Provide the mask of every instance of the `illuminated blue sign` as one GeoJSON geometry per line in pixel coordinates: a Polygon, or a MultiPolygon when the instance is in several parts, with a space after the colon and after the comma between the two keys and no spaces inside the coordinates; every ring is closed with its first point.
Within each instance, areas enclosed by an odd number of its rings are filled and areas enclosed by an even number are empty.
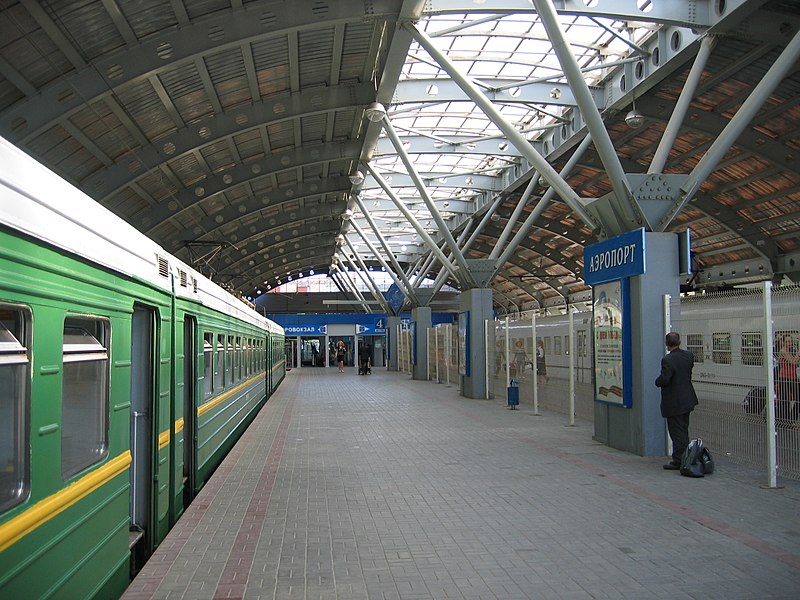
{"type": "Polygon", "coordinates": [[[384,295],[391,308],[392,308],[396,314],[402,306],[405,300],[405,295],[401,289],[394,283],[392,283],[384,295]]]}
{"type": "Polygon", "coordinates": [[[593,285],[639,275],[645,274],[645,230],[640,228],[588,246],[584,250],[584,282],[588,285],[593,285]]]}
{"type": "Polygon", "coordinates": [[[322,325],[289,325],[284,327],[286,335],[312,335],[321,334],[323,335],[327,333],[327,324],[322,325]]]}

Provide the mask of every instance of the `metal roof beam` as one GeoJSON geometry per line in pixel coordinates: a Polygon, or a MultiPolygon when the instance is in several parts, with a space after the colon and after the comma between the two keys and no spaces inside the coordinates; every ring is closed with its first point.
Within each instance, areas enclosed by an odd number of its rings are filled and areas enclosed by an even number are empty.
{"type": "Polygon", "coordinates": [[[458,269],[448,259],[424,228],[408,209],[400,198],[398,198],[387,182],[366,162],[366,167],[375,180],[379,183],[386,193],[424,241],[428,248],[432,250],[436,255],[439,261],[458,279],[458,269]]]}
{"type": "Polygon", "coordinates": [[[704,37],[678,99],[674,107],[647,172],[651,174],[662,173],[667,161],[670,151],[673,146],[689,108],[690,104],[699,86],[702,74],[716,42],[716,38],[712,36],[704,37]]]}
{"type": "MultiPolygon", "coordinates": [[[[524,84],[518,80],[482,78],[474,82],[480,86],[484,95],[495,104],[534,104],[568,106],[577,106],[577,101],[570,86],[562,83],[541,82],[524,84]]],[[[430,79],[412,79],[400,81],[392,101],[392,106],[401,106],[406,103],[451,102],[469,102],[470,98],[453,80],[432,78],[430,79]]],[[[596,106],[600,107],[604,106],[604,93],[602,88],[591,88],[591,96],[596,106]]]]}
{"type": "MultiPolygon", "coordinates": [[[[351,279],[349,270],[344,272],[339,266],[336,272],[344,280],[351,291],[361,303],[367,313],[372,313],[372,310],[367,303],[365,298],[354,282],[351,279]]],[[[354,267],[353,271],[357,271],[354,267]]],[[[334,257],[336,257],[335,253],[334,257]]]]}
{"type": "Polygon", "coordinates": [[[406,295],[410,297],[416,306],[420,305],[413,291],[413,287],[398,262],[395,256],[374,220],[361,199],[357,194],[353,199],[363,215],[393,266],[386,265],[375,248],[371,245],[363,231],[358,225],[354,219],[351,219],[351,224],[357,232],[368,245],[373,253],[395,282],[401,289],[405,288],[406,295]]]}
{"type": "Polygon", "coordinates": [[[238,165],[234,168],[207,178],[194,190],[180,189],[179,193],[169,198],[175,202],[164,201],[160,203],[156,210],[132,216],[131,223],[146,234],[168,219],[172,219],[184,212],[236,186],[268,178],[277,173],[293,170],[299,166],[308,166],[329,161],[355,159],[360,151],[360,141],[354,140],[345,143],[314,146],[312,152],[306,147],[271,155],[264,160],[238,165]],[[255,164],[260,167],[255,176],[253,168],[255,164]]]}
{"type": "Polygon", "coordinates": [[[388,135],[420,194],[422,199],[440,230],[440,234],[443,238],[461,272],[455,276],[466,284],[474,283],[468,267],[449,229],[427,189],[426,185],[406,151],[389,118],[384,116],[383,123],[384,129],[388,135]]]}
{"type": "MultiPolygon", "coordinates": [[[[431,186],[493,191],[498,193],[504,189],[505,183],[501,178],[492,176],[469,174],[421,173],[422,181],[431,186]]],[[[391,178],[392,185],[397,188],[410,188],[415,186],[409,174],[392,172],[385,175],[391,178]]],[[[381,187],[376,180],[367,174],[361,190],[371,190],[381,187]]]]}
{"type": "MultiPolygon", "coordinates": [[[[652,22],[677,26],[710,27],[719,18],[715,12],[716,3],[712,0],[693,0],[689,2],[652,2],[647,5],[647,12],[636,8],[635,3],[629,0],[603,0],[590,5],[584,0],[553,0],[553,4],[558,13],[630,21],[652,22]]],[[[529,0],[483,0],[466,6],[465,0],[429,0],[426,5],[425,14],[441,14],[488,13],[503,15],[535,12],[529,0]]],[[[747,3],[748,0],[727,0],[730,12],[747,3]]]]}
{"type": "MultiPolygon", "coordinates": [[[[0,116],[0,133],[18,132],[15,137],[17,145],[24,145],[40,133],[51,128],[57,121],[72,114],[126,86],[193,63],[196,58],[235,48],[247,43],[285,36],[289,33],[320,29],[320,20],[315,15],[317,0],[292,0],[292,10],[281,12],[280,18],[262,5],[246,9],[222,11],[191,22],[188,26],[165,30],[134,45],[102,56],[87,64],[35,0],[26,0],[24,5],[77,70],[60,78],[57,85],[47,86],[37,94],[15,104],[0,116]],[[212,29],[236,33],[221,41],[207,34],[212,29]],[[25,123],[21,132],[14,126],[18,119],[25,123]],[[72,92],[68,97],[62,97],[66,88],[72,92]],[[165,60],[165,49],[170,52],[165,60]]],[[[349,0],[349,2],[328,2],[324,25],[333,26],[337,23],[360,22],[364,19],[397,18],[401,0],[349,0]]]]}
{"type": "Polygon", "coordinates": [[[102,0],[102,4],[109,15],[115,26],[128,46],[132,46],[138,43],[138,39],[135,34],[128,21],[122,12],[116,0],[102,0]]]}
{"type": "Polygon", "coordinates": [[[767,98],[794,67],[800,55],[800,31],[798,31],[773,64],[760,80],[751,93],[716,139],[710,148],[688,176],[688,180],[681,186],[678,198],[654,230],[663,231],[690,200],[744,130],[749,126],[753,118],[767,98]]]}
{"type": "Polygon", "coordinates": [[[374,298],[387,314],[393,314],[385,298],[379,290],[366,266],[361,258],[359,253],[354,249],[350,240],[346,236],[342,236],[342,238],[353,255],[358,264],[359,268],[356,268],[353,262],[353,258],[346,254],[348,260],[361,279],[367,286],[370,290],[374,298]]]}
{"type": "Polygon", "coordinates": [[[539,17],[547,31],[555,52],[573,91],[593,141],[594,146],[605,168],[611,185],[619,205],[632,221],[639,225],[643,225],[645,220],[638,203],[633,195],[625,173],[599,111],[580,70],[579,66],[560,23],[556,12],[549,0],[532,0],[537,10],[539,17]]]}
{"type": "MultiPolygon", "coordinates": [[[[245,258],[238,258],[233,262],[238,263],[255,255],[261,255],[265,257],[278,258],[274,253],[287,244],[292,244],[297,240],[303,238],[312,238],[330,234],[334,235],[338,226],[338,219],[321,217],[310,217],[299,219],[287,219],[242,238],[236,239],[236,247],[231,250],[227,248],[221,251],[221,255],[231,252],[246,252],[245,258]],[[286,228],[291,228],[292,235],[280,242],[286,236],[286,228]],[[265,240],[268,237],[273,237],[272,241],[265,240]]],[[[215,239],[214,232],[207,232],[191,241],[201,242],[207,239],[215,239]]],[[[225,237],[223,232],[216,231],[217,237],[225,237]]],[[[331,246],[327,242],[325,246],[331,246]]]]}
{"type": "Polygon", "coordinates": [[[408,28],[414,37],[484,112],[489,119],[506,135],[508,139],[526,159],[530,161],[546,181],[555,188],[561,197],[567,204],[590,228],[595,229],[598,225],[593,218],[585,209],[579,197],[558,174],[542,155],[533,148],[525,137],[508,122],[504,117],[472,82],[460,72],[448,57],[435,46],[430,38],[412,23],[404,23],[404,27],[408,28]]]}
{"type": "Polygon", "coordinates": [[[70,41],[64,34],[61,29],[50,17],[39,1],[35,0],[22,0],[21,3],[56,46],[73,66],[77,70],[84,68],[87,64],[80,52],[74,47],[70,41]]]}
{"type": "MultiPolygon", "coordinates": [[[[132,171],[127,161],[121,161],[84,179],[81,183],[81,188],[101,201],[105,201],[131,182],[143,177],[153,168],[166,160],[175,160],[197,149],[218,143],[227,138],[250,131],[255,126],[265,135],[265,152],[270,152],[266,129],[268,125],[333,110],[342,110],[365,104],[374,94],[374,90],[369,83],[317,89],[303,94],[278,94],[246,106],[239,106],[215,115],[212,124],[200,123],[182,127],[177,131],[153,143],[146,141],[143,147],[136,149],[135,154],[140,167],[132,171]],[[103,194],[96,194],[97,190],[103,190],[103,194]],[[242,123],[250,125],[243,128],[242,123]]],[[[133,132],[138,129],[128,120],[124,124],[133,132]]],[[[115,106],[124,114],[117,102],[109,98],[111,109],[115,106]]]]}

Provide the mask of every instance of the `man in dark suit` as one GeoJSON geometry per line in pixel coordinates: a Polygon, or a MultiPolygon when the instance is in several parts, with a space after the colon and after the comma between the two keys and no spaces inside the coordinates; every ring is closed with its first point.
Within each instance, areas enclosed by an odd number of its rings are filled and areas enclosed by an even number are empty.
{"type": "Polygon", "coordinates": [[[689,442],[689,435],[688,431],[690,413],[698,403],[698,399],[692,384],[693,354],[680,348],[680,335],[675,332],[671,332],[666,335],[665,343],[669,353],[661,359],[661,372],[654,384],[661,389],[661,412],[663,417],[667,419],[668,430],[673,446],[672,460],[663,466],[665,470],[679,470],[682,455],[689,442]]]}

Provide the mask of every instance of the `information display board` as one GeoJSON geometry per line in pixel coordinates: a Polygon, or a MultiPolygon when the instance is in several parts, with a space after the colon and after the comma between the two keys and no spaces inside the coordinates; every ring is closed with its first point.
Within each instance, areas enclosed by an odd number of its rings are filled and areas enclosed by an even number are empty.
{"type": "Polygon", "coordinates": [[[458,319],[458,350],[459,372],[461,375],[470,376],[470,354],[469,331],[469,311],[459,312],[458,319]]]}
{"type": "Polygon", "coordinates": [[[595,285],[593,289],[594,296],[593,315],[595,390],[595,400],[627,407],[631,406],[630,382],[628,374],[630,361],[626,361],[629,345],[629,329],[627,315],[627,279],[595,285]]]}
{"type": "Polygon", "coordinates": [[[595,396],[596,401],[628,408],[632,407],[632,374],[629,278],[645,274],[645,237],[643,229],[637,229],[587,247],[583,253],[586,266],[585,282],[593,287],[593,317],[595,396]]]}

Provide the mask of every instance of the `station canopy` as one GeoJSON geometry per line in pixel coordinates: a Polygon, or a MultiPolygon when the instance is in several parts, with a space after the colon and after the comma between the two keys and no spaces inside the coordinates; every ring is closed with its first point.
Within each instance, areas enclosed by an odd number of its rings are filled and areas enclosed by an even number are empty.
{"type": "Polygon", "coordinates": [[[764,281],[797,281],[799,244],[800,2],[793,0],[696,0],[690,3],[643,0],[305,0],[285,1],[157,0],[5,1],[0,8],[0,133],[187,263],[242,296],[252,298],[295,278],[327,273],[346,295],[372,272],[387,272],[412,304],[428,301],[419,286],[491,287],[499,313],[581,302],[592,295],[583,280],[583,247],[639,226],[651,231],[692,232],[692,273],[684,276],[685,289],[702,290],[764,281]]]}

